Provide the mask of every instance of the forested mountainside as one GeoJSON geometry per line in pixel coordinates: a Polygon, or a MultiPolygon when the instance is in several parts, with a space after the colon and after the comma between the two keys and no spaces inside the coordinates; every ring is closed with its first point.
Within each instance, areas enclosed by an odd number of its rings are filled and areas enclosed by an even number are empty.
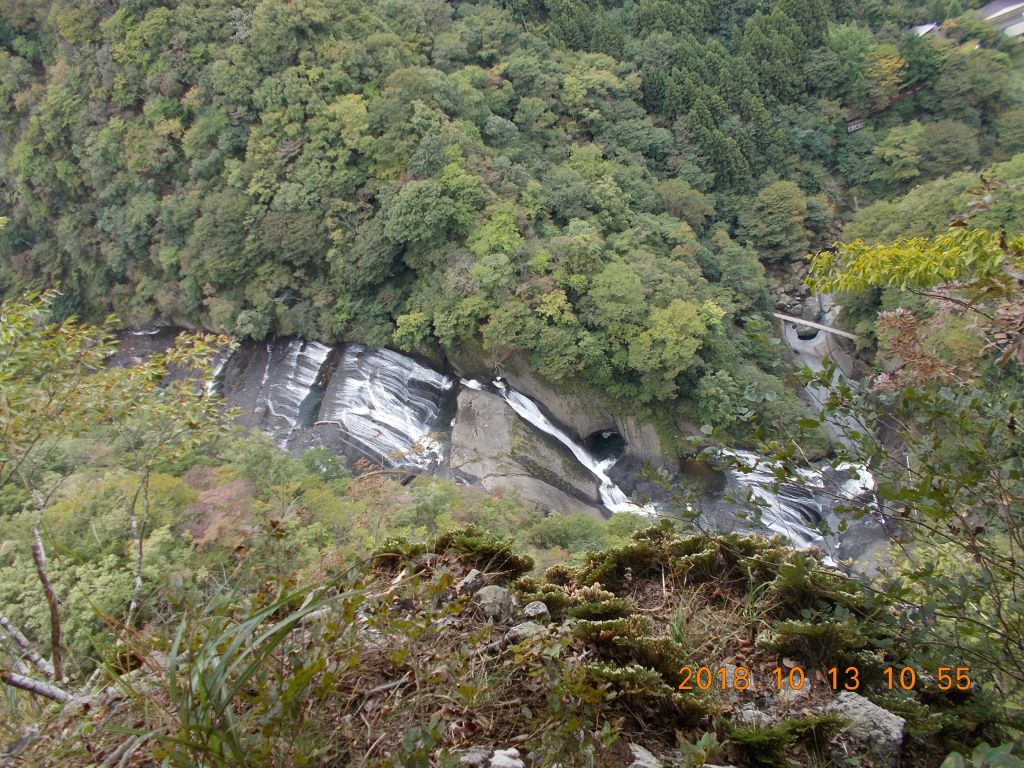
{"type": "MultiPolygon", "coordinates": [[[[126,324],[177,322],[258,338],[274,333],[329,340],[346,337],[386,346],[527,351],[536,370],[550,380],[582,379],[634,403],[682,399],[724,403],[748,390],[776,392],[762,407],[767,421],[790,421],[797,406],[774,377],[777,360],[744,333],[767,307],[763,267],[836,240],[848,212],[936,177],[1006,159],[1024,147],[1018,45],[951,2],[663,2],[483,2],[312,0],[301,2],[7,2],[0,22],[0,180],[10,224],[3,236],[0,286],[5,294],[60,283],[59,315],[117,312],[126,324]],[[908,25],[943,20],[942,32],[919,37],[908,25]]],[[[698,423],[722,423],[727,409],[711,405],[696,413],[698,423]]]]}
{"type": "Polygon", "coordinates": [[[351,766],[526,768],[763,768],[1020,768],[1024,723],[1024,108],[1023,47],[980,17],[980,2],[852,0],[518,0],[446,3],[441,0],[0,0],[0,745],[0,763],[22,766],[351,766]],[[812,369],[795,376],[770,325],[773,308],[856,331],[847,349],[783,329],[794,355],[816,343],[812,369]],[[606,474],[617,460],[589,448],[592,437],[645,445],[616,471],[656,458],[633,500],[606,474]],[[355,411],[364,437],[404,423],[368,457],[312,441],[307,430],[332,424],[341,440],[355,411]],[[727,469],[747,496],[731,525],[779,532],[773,539],[708,528],[727,469]],[[495,473],[556,482],[530,503],[522,485],[487,486],[495,473]],[[371,349],[377,368],[358,367],[343,340],[407,351],[371,349]],[[793,501],[800,540],[780,512],[781,486],[793,501]],[[837,534],[860,528],[878,536],[857,550],[837,534]],[[832,352],[856,354],[848,379],[828,361],[832,352]],[[414,366],[437,386],[416,388],[414,366]],[[707,494],[687,483],[702,472],[707,494]]]}

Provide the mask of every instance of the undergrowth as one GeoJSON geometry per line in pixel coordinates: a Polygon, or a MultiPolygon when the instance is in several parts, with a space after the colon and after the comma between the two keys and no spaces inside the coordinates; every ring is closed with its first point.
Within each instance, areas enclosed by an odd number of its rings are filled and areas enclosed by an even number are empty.
{"type": "MultiPolygon", "coordinates": [[[[448,531],[421,545],[389,540],[364,565],[322,573],[313,584],[299,575],[238,583],[220,599],[189,606],[175,620],[132,635],[127,642],[134,669],[107,663],[108,687],[84,711],[71,707],[43,722],[41,737],[22,758],[25,765],[96,765],[242,766],[309,765],[458,766],[459,750],[479,745],[517,746],[529,766],[620,766],[624,743],[638,743],[683,765],[710,744],[722,760],[737,766],[829,765],[828,744],[844,723],[819,707],[832,692],[808,694],[793,713],[781,702],[767,720],[748,724],[734,719],[737,708],[763,700],[771,668],[799,663],[810,678],[835,662],[900,665],[911,658],[889,608],[857,594],[845,577],[779,542],[740,536],[682,536],[666,525],[639,530],[626,545],[586,555],[580,567],[557,566],[541,577],[527,574],[533,563],[476,527],[448,531]],[[505,633],[520,618],[485,619],[454,586],[474,567],[492,583],[508,585],[520,603],[543,600],[554,623],[514,643],[505,633]],[[719,669],[724,665],[746,667],[761,690],[680,689],[682,667],[719,669]]],[[[983,695],[893,694],[865,673],[860,691],[909,721],[904,765],[930,765],[913,756],[945,754],[946,747],[972,747],[986,735],[998,735],[996,705],[983,695]]]]}

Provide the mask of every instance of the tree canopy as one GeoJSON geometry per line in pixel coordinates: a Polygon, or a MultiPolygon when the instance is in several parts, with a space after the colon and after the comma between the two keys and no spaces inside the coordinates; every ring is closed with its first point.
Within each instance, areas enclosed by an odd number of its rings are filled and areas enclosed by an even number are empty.
{"type": "Polygon", "coordinates": [[[760,8],[754,3],[429,2],[322,0],[299,3],[174,0],[76,8],[63,2],[7,3],[0,26],[0,193],[11,224],[0,238],[0,289],[4,294],[61,284],[58,314],[97,318],[114,310],[128,323],[179,322],[257,338],[273,333],[452,349],[477,345],[521,350],[550,378],[578,377],[632,400],[688,399],[699,376],[734,365],[722,351],[743,343],[744,319],[768,308],[762,285],[746,255],[748,247],[767,263],[795,259],[827,241],[835,214],[1008,151],[1020,144],[1020,81],[1008,75],[1020,54],[1012,42],[988,35],[979,49],[959,44],[979,33],[965,20],[950,18],[941,34],[918,39],[905,25],[956,15],[953,5],[794,0],[760,8]],[[722,318],[690,313],[677,333],[705,343],[667,343],[665,317],[681,315],[675,302],[720,307],[722,318]],[[848,134],[845,120],[860,115],[869,124],[848,134]]]}

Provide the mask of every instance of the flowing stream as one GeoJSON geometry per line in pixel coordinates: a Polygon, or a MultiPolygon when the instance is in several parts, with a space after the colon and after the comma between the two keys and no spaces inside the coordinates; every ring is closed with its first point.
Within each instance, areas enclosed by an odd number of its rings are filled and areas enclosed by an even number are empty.
{"type": "MultiPolygon", "coordinates": [[[[650,511],[631,502],[628,497],[608,476],[607,472],[616,462],[615,457],[599,461],[580,443],[560,427],[554,424],[542,411],[536,402],[513,389],[500,376],[492,382],[493,388],[518,415],[538,430],[552,437],[568,449],[580,464],[598,479],[599,493],[603,506],[611,512],[640,512],[650,511]]],[[[472,380],[462,379],[462,384],[474,389],[483,389],[484,385],[472,380]]]]}
{"type": "MultiPolygon", "coordinates": [[[[296,453],[320,445],[365,467],[408,468],[421,472],[443,471],[451,426],[457,417],[455,405],[459,381],[398,352],[355,344],[332,346],[286,338],[261,342],[243,342],[233,354],[217,361],[212,380],[203,383],[207,392],[218,392],[241,412],[240,423],[269,433],[280,446],[296,453]]],[[[815,545],[834,557],[838,544],[821,536],[820,523],[836,524],[829,496],[860,497],[871,490],[872,480],[865,468],[849,464],[840,475],[801,469],[801,483],[776,483],[774,467],[756,454],[737,451],[731,455],[752,471],[727,470],[724,487],[707,496],[715,526],[725,530],[736,528],[778,533],[798,546],[815,545]],[[750,505],[725,501],[731,490],[733,496],[751,494],[761,510],[750,516],[750,505]]],[[[596,479],[602,505],[610,512],[657,513],[655,504],[639,507],[608,475],[618,458],[598,458],[584,443],[545,414],[543,406],[497,378],[489,384],[463,379],[460,385],[474,389],[485,389],[497,395],[530,426],[555,441],[596,479]]],[[[112,365],[130,365],[173,344],[178,329],[134,330],[123,335],[112,365]]]]}

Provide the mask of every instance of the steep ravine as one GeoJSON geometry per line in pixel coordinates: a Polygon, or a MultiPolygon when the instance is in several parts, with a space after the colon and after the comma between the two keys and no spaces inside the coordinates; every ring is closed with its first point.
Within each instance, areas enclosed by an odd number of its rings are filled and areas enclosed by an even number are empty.
{"type": "MultiPolygon", "coordinates": [[[[363,467],[409,468],[411,472],[440,474],[496,492],[511,491],[544,509],[581,511],[604,516],[623,511],[658,512],[657,507],[636,505],[615,482],[612,469],[621,454],[663,462],[666,457],[653,454],[657,433],[632,418],[603,414],[591,421],[601,441],[619,448],[599,457],[574,428],[560,423],[556,415],[571,408],[550,389],[548,402],[538,402],[502,378],[487,382],[457,378],[400,353],[356,344],[327,345],[284,338],[262,342],[243,342],[206,385],[239,410],[241,424],[270,433],[280,446],[297,453],[319,444],[363,467]],[[631,447],[630,438],[639,438],[641,448],[631,447]],[[625,436],[615,427],[627,426],[625,436]]],[[[798,546],[816,544],[828,554],[835,552],[836,542],[824,539],[815,527],[829,516],[828,494],[817,495],[797,487],[773,489],[771,472],[763,465],[754,473],[725,472],[707,487],[700,504],[710,524],[724,530],[739,529],[780,533],[798,546]],[[728,497],[743,497],[749,492],[766,503],[759,520],[743,514],[749,507],[728,497]]],[[[173,344],[177,329],[157,329],[124,333],[112,364],[124,365],[173,344]]],[[[812,484],[833,491],[841,489],[844,478],[825,478],[816,472],[812,484]]],[[[535,379],[527,382],[534,391],[543,384],[535,379]]]]}

